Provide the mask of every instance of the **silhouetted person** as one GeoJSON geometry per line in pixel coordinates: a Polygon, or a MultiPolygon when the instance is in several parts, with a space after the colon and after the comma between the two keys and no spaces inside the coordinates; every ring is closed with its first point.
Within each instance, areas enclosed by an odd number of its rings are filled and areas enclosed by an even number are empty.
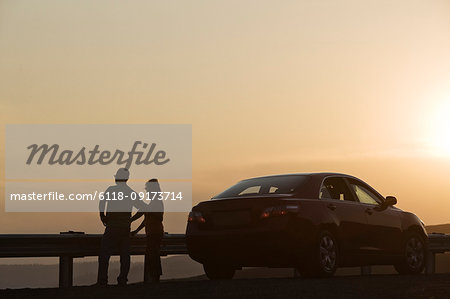
{"type": "Polygon", "coordinates": [[[127,278],[130,266],[130,234],[131,214],[133,206],[139,209],[145,209],[146,204],[141,201],[137,193],[130,188],[127,184],[129,173],[128,169],[124,168],[120,168],[115,175],[115,179],[116,185],[111,186],[104,192],[104,200],[100,200],[99,208],[101,220],[106,227],[101,243],[101,250],[99,258],[97,285],[106,286],[108,281],[108,272],[109,260],[114,251],[118,250],[120,254],[120,273],[117,279],[118,285],[123,286],[127,284],[127,278]],[[106,215],[105,212],[105,205],[106,207],[106,215]],[[122,198],[122,200],[117,199],[122,198]]]}
{"type": "MultiPolygon", "coordinates": [[[[151,212],[144,212],[146,213],[139,212],[132,217],[132,222],[144,215],[144,219],[140,225],[132,234],[135,235],[145,226],[147,240],[146,255],[144,269],[144,283],[150,283],[148,282],[158,283],[162,274],[162,271],[160,255],[160,248],[164,232],[163,223],[163,215],[164,209],[162,200],[158,200],[158,194],[156,194],[155,199],[150,202],[148,210],[151,212]]],[[[145,187],[146,191],[151,193],[148,195],[151,197],[154,195],[150,192],[162,192],[157,179],[152,179],[147,182],[145,187]]]]}

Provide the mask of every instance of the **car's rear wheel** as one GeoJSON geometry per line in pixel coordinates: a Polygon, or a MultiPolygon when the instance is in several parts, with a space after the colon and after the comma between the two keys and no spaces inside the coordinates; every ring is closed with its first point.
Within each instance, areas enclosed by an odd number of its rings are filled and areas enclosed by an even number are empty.
{"type": "Polygon", "coordinates": [[[399,274],[418,274],[422,272],[425,266],[426,248],[425,243],[423,239],[418,233],[412,233],[407,236],[403,245],[403,250],[402,257],[399,263],[394,266],[399,274]]]}
{"type": "Polygon", "coordinates": [[[339,255],[338,250],[338,244],[335,238],[331,232],[327,231],[322,231],[319,235],[316,243],[311,250],[311,253],[302,264],[304,264],[300,267],[299,272],[305,277],[331,277],[335,272],[337,268],[339,255]]]}
{"type": "Polygon", "coordinates": [[[204,263],[203,266],[206,276],[211,280],[232,279],[235,273],[235,269],[229,266],[229,265],[222,264],[208,263],[204,263]]]}

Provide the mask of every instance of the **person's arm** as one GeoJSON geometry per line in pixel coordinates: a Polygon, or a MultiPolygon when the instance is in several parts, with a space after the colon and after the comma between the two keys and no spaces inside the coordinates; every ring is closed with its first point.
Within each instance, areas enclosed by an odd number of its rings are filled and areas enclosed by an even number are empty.
{"type": "Polygon", "coordinates": [[[132,200],[132,205],[138,210],[136,214],[132,217],[130,218],[130,222],[132,222],[140,218],[143,214],[143,213],[147,211],[148,207],[148,205],[147,204],[143,202],[144,197],[140,197],[138,193],[131,189],[131,192],[136,194],[134,195],[136,196],[129,196],[132,198],[137,198],[134,200],[132,200]]]}
{"type": "Polygon", "coordinates": [[[132,231],[131,234],[133,236],[137,234],[140,230],[145,227],[145,219],[144,219],[136,230],[132,231]]]}
{"type": "Polygon", "coordinates": [[[107,224],[107,219],[106,215],[102,212],[98,213],[100,214],[100,219],[104,226],[108,225],[107,224]]]}
{"type": "Polygon", "coordinates": [[[147,211],[148,209],[148,204],[144,203],[144,197],[139,197],[139,194],[137,192],[133,191],[133,192],[137,194],[135,197],[137,199],[133,201],[133,205],[138,211],[143,212],[147,211]]]}
{"type": "MultiPolygon", "coordinates": [[[[102,199],[104,200],[99,200],[99,211],[100,219],[105,227],[107,224],[107,218],[105,214],[106,202],[106,200],[102,199]]],[[[105,193],[108,192],[109,188],[105,191],[105,193]]]]}
{"type": "Polygon", "coordinates": [[[133,222],[143,216],[141,215],[144,215],[144,212],[137,212],[135,215],[130,218],[130,222],[133,222]]]}

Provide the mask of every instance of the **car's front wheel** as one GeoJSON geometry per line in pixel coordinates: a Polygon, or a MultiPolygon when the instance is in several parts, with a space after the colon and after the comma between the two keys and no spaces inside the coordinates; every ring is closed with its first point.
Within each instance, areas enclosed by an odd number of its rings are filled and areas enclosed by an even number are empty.
{"type": "Polygon", "coordinates": [[[210,280],[231,279],[232,279],[235,273],[235,269],[229,266],[229,265],[222,264],[208,263],[204,263],[203,266],[206,275],[210,280]]]}
{"type": "Polygon", "coordinates": [[[425,266],[426,249],[426,245],[423,239],[418,233],[412,233],[407,236],[403,245],[403,250],[402,257],[399,263],[394,266],[399,274],[418,274],[422,272],[425,266]]]}
{"type": "Polygon", "coordinates": [[[333,276],[338,266],[338,244],[333,234],[328,231],[322,231],[319,235],[316,243],[313,247],[310,255],[300,268],[299,270],[303,277],[329,277],[333,276]]]}

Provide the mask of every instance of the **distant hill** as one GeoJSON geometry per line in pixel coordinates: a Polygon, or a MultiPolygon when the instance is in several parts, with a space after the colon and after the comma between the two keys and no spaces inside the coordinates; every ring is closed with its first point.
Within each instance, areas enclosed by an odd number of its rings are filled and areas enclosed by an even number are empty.
{"type": "Polygon", "coordinates": [[[428,233],[433,233],[433,232],[437,233],[441,233],[450,234],[450,222],[449,224],[445,224],[435,225],[426,226],[426,229],[428,233]]]}
{"type": "MultiPolygon", "coordinates": [[[[9,288],[19,288],[58,287],[59,268],[58,264],[43,265],[41,264],[26,264],[22,265],[8,264],[6,265],[0,265],[0,289],[9,288]]],[[[173,256],[162,259],[163,275],[162,280],[188,278],[204,274],[202,265],[192,260],[187,256],[173,256]]],[[[95,262],[82,262],[82,259],[75,259],[74,266],[74,285],[90,285],[96,282],[98,264],[95,262]]],[[[143,278],[143,263],[132,263],[128,279],[130,283],[142,282],[143,278]]],[[[109,269],[109,284],[115,284],[118,274],[120,265],[118,261],[111,261],[109,269]]],[[[37,263],[40,259],[30,259],[37,263]]]]}

